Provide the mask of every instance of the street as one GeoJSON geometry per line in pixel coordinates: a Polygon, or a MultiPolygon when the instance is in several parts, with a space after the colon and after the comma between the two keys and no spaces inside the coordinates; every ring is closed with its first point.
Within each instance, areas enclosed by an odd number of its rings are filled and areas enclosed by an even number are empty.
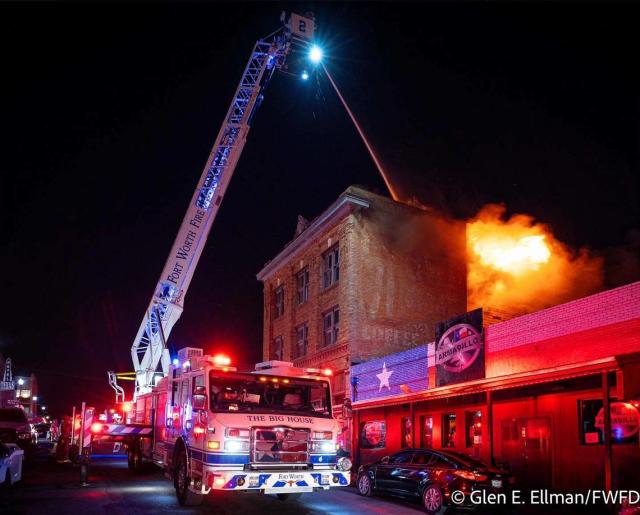
{"type": "Polygon", "coordinates": [[[371,498],[360,497],[353,488],[302,495],[298,500],[281,502],[273,496],[252,494],[219,494],[207,496],[203,504],[196,508],[181,508],[177,502],[172,482],[165,478],[161,470],[150,464],[142,474],[134,475],[128,471],[126,459],[93,459],[90,471],[90,485],[85,487],[80,486],[79,469],[69,464],[58,464],[42,451],[36,459],[26,464],[22,482],[14,486],[12,490],[0,493],[0,514],[59,514],[80,513],[84,515],[93,514],[125,515],[159,513],[187,514],[192,513],[213,513],[236,515],[248,513],[273,514],[313,514],[328,513],[345,514],[368,513],[400,514],[414,515],[422,512],[420,506],[393,499],[371,498]]]}
{"type": "MultiPolygon", "coordinates": [[[[52,445],[48,442],[40,441],[36,455],[25,464],[22,481],[8,490],[0,490],[0,514],[83,514],[131,515],[156,513],[171,514],[215,513],[220,515],[267,514],[287,515],[292,514],[356,514],[415,515],[424,513],[419,503],[413,503],[396,498],[377,495],[367,498],[359,496],[354,488],[348,487],[325,492],[303,494],[298,500],[279,501],[275,496],[254,494],[218,493],[208,495],[201,506],[185,508],[179,506],[172,483],[158,467],[148,464],[140,474],[132,474],[127,467],[126,459],[110,457],[93,458],[90,471],[90,480],[88,486],[81,486],[79,468],[69,463],[61,464],[52,459],[50,453],[52,445]]],[[[602,512],[596,507],[547,506],[521,507],[513,511],[504,508],[501,513],[513,513],[531,515],[540,513],[577,514],[602,512]]],[[[491,509],[487,509],[483,513],[496,513],[491,509]]],[[[447,513],[457,512],[450,508],[447,513]]]]}

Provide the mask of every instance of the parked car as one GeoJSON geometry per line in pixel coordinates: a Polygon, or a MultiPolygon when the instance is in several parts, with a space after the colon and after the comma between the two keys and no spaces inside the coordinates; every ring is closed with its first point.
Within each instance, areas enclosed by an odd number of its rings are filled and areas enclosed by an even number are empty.
{"type": "Polygon", "coordinates": [[[32,420],[32,424],[35,429],[38,438],[50,439],[51,435],[51,423],[43,419],[41,420],[32,420]]]}
{"type": "Polygon", "coordinates": [[[415,449],[406,449],[374,463],[361,466],[358,471],[357,488],[360,495],[370,496],[375,492],[383,492],[407,498],[420,499],[425,510],[429,513],[435,513],[448,506],[465,507],[474,506],[468,495],[474,490],[482,490],[488,493],[505,493],[509,499],[512,476],[505,471],[485,464],[465,454],[447,450],[415,449]],[[452,502],[451,495],[456,489],[464,493],[464,501],[452,502]]]}
{"type": "Polygon", "coordinates": [[[15,443],[23,449],[30,449],[37,445],[37,432],[29,422],[23,409],[18,407],[13,407],[9,408],[0,408],[0,442],[5,443],[15,443]]]}
{"type": "Polygon", "coordinates": [[[10,487],[22,479],[22,470],[24,458],[24,451],[14,444],[8,444],[0,443],[0,486],[5,487],[10,487]]]}

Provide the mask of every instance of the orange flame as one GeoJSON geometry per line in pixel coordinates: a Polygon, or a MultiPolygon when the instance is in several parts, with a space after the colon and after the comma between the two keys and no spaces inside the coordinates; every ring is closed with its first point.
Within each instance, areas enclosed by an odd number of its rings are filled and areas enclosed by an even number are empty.
{"type": "Polygon", "coordinates": [[[497,309],[516,314],[533,311],[593,293],[602,287],[602,259],[592,256],[586,248],[575,252],[554,237],[549,228],[527,215],[517,214],[508,219],[504,218],[506,208],[502,205],[491,204],[484,207],[467,225],[468,281],[469,308],[482,306],[487,309],[497,309]]]}

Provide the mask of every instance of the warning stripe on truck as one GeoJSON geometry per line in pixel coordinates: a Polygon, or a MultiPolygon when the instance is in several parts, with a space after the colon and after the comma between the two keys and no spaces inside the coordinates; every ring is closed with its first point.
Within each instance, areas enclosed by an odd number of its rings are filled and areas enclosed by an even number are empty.
{"type": "MultiPolygon", "coordinates": [[[[82,442],[80,446],[82,448],[89,448],[91,444],[92,436],[91,427],[94,416],[95,409],[92,407],[86,407],[82,416],[82,442]]],[[[83,405],[84,408],[84,402],[83,405]]]]}
{"type": "Polygon", "coordinates": [[[152,426],[136,426],[124,424],[104,424],[99,434],[106,435],[150,435],[152,432],[152,426]]]}

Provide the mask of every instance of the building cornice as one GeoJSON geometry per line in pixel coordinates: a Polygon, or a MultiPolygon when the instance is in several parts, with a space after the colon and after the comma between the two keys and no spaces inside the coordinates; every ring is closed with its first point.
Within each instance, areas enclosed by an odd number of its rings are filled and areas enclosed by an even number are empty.
{"type": "Polygon", "coordinates": [[[263,282],[267,280],[297,253],[303,250],[312,243],[314,239],[326,229],[327,225],[341,218],[359,208],[367,208],[371,205],[368,200],[347,191],[340,196],[336,201],[310,224],[308,228],[286,246],[283,250],[264,266],[264,267],[257,275],[257,279],[263,282]]]}

